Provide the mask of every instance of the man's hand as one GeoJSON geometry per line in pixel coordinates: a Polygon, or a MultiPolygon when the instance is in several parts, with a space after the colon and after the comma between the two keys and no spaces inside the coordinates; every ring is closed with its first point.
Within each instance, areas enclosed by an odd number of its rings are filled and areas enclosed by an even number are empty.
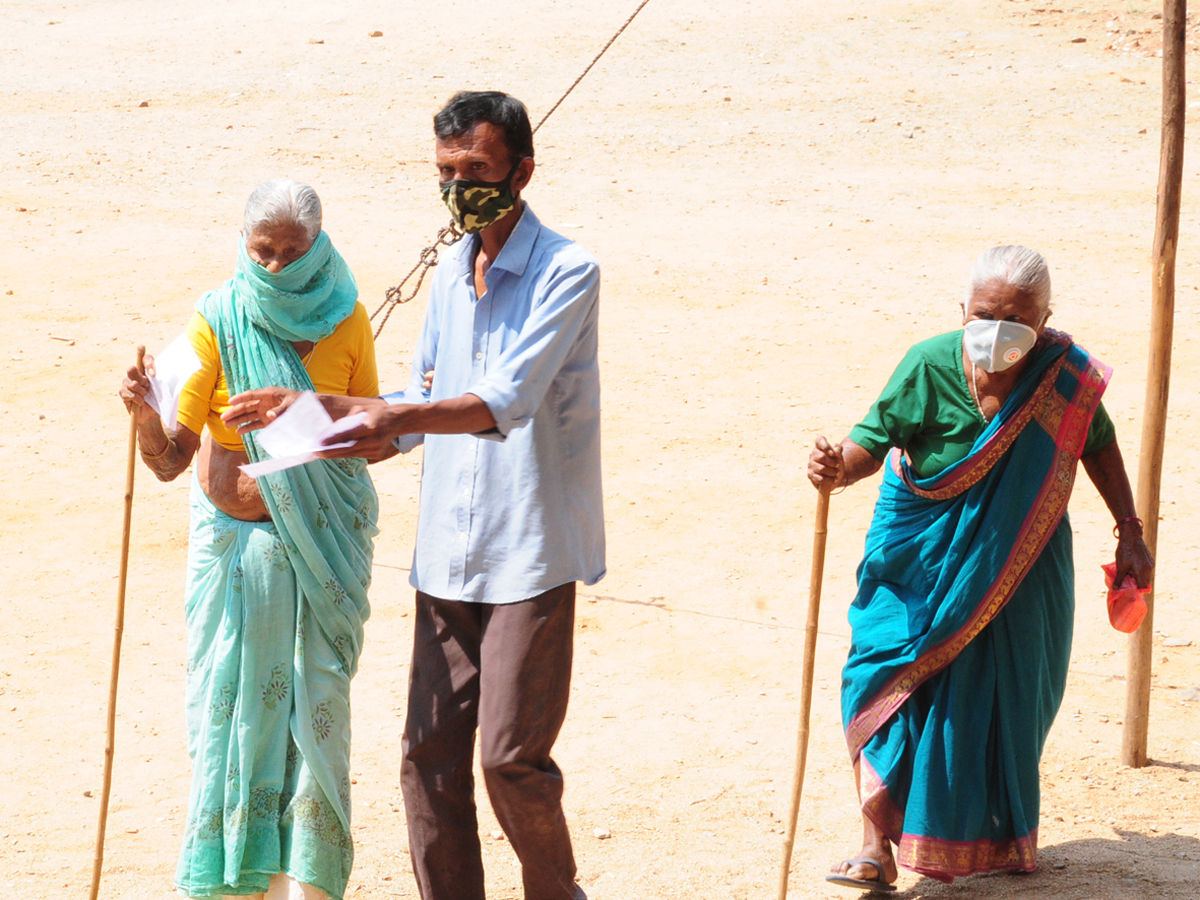
{"type": "Polygon", "coordinates": [[[365,413],[367,419],[361,424],[326,440],[326,442],[339,443],[354,440],[353,446],[328,449],[317,454],[320,458],[332,458],[362,457],[372,462],[387,458],[399,452],[392,442],[404,432],[399,421],[404,412],[415,407],[411,404],[399,404],[391,405],[382,401],[368,405],[356,405],[349,410],[347,414],[365,413]]]}
{"type": "Polygon", "coordinates": [[[230,398],[230,406],[221,416],[222,421],[236,429],[239,435],[263,428],[280,415],[300,396],[300,392],[280,387],[270,387],[244,392],[230,398]]]}

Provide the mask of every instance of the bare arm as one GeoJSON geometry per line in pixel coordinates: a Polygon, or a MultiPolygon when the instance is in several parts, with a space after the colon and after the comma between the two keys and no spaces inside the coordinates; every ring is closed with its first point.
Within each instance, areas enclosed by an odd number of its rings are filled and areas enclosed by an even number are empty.
{"type": "MultiPolygon", "coordinates": [[[[247,391],[230,398],[230,405],[221,417],[226,424],[236,429],[239,435],[264,428],[289,408],[302,393],[278,386],[247,391]]],[[[331,419],[336,421],[354,412],[388,406],[387,402],[378,397],[358,397],[335,394],[316,394],[331,419]]]]}
{"type": "MultiPolygon", "coordinates": [[[[318,398],[331,417],[336,420],[356,412],[366,412],[367,418],[364,423],[337,436],[334,442],[355,441],[354,446],[327,451],[320,455],[326,458],[362,457],[375,462],[397,453],[392,441],[405,434],[471,434],[487,431],[497,425],[486,404],[476,395],[468,393],[458,397],[424,404],[391,404],[380,398],[363,398],[319,393],[318,398]]],[[[231,406],[221,417],[227,424],[237,427],[239,434],[262,428],[285,410],[300,394],[281,388],[266,388],[243,393],[231,398],[231,406]]]]}
{"type": "Polygon", "coordinates": [[[191,463],[200,445],[200,436],[185,426],[179,426],[174,432],[169,432],[163,427],[161,419],[156,417],[151,423],[138,425],[138,445],[143,460],[160,481],[167,482],[172,481],[185,471],[191,463]]]}
{"type": "Polygon", "coordinates": [[[392,442],[398,437],[408,434],[476,434],[496,427],[496,421],[485,403],[476,395],[468,393],[454,398],[423,404],[390,404],[382,400],[374,400],[368,405],[359,405],[350,411],[366,411],[366,422],[336,437],[336,441],[351,440],[356,442],[353,446],[324,452],[321,456],[331,458],[346,456],[363,457],[369,460],[377,460],[393,455],[396,451],[392,442]]]}
{"type": "Polygon", "coordinates": [[[1132,574],[1140,587],[1150,585],[1153,576],[1154,560],[1144,542],[1142,525],[1136,518],[1136,507],[1118,443],[1114,440],[1106,447],[1081,459],[1085,470],[1112,514],[1117,525],[1118,539],[1116,554],[1117,573],[1113,584],[1120,584],[1127,574],[1132,574]]]}
{"type": "Polygon", "coordinates": [[[823,436],[819,436],[810,457],[808,467],[808,478],[818,490],[828,481],[832,480],[832,487],[836,488],[849,485],[872,475],[881,468],[882,462],[876,459],[864,448],[847,438],[838,445],[833,445],[823,436]]]}

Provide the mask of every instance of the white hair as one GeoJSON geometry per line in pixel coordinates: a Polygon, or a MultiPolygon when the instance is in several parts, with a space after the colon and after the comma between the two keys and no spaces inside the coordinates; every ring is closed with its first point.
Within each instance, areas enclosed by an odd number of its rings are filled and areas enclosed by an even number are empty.
{"type": "Polygon", "coordinates": [[[305,184],[285,178],[264,181],[254,189],[247,203],[244,216],[244,233],[247,237],[263,225],[298,225],[302,227],[310,240],[315,240],[322,229],[322,209],[320,200],[313,188],[305,184]]]}
{"type": "Polygon", "coordinates": [[[997,280],[1012,286],[1029,295],[1034,299],[1042,312],[1048,312],[1051,305],[1051,282],[1049,268],[1045,258],[1038,252],[1018,245],[994,246],[981,254],[973,264],[965,304],[969,302],[976,291],[989,283],[997,280]]]}

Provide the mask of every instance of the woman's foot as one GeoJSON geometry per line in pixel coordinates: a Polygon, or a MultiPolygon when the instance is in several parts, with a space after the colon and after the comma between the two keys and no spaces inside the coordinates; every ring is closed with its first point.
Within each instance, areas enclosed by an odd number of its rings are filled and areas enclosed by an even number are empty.
{"type": "Polygon", "coordinates": [[[889,840],[881,836],[877,839],[872,835],[868,835],[859,857],[845,860],[833,866],[827,880],[841,885],[872,890],[894,890],[894,884],[898,877],[898,871],[889,840]]]}
{"type": "MultiPolygon", "coordinates": [[[[862,818],[863,824],[863,845],[858,857],[845,860],[833,866],[826,880],[844,886],[877,891],[893,891],[898,877],[898,870],[892,851],[891,841],[864,811],[862,818]]],[[[855,782],[861,799],[861,757],[854,761],[855,782]]]]}

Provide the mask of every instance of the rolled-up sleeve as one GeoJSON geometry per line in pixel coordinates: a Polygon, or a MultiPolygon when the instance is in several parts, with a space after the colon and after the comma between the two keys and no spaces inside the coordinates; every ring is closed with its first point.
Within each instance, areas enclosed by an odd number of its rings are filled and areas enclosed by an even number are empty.
{"type": "Polygon", "coordinates": [[[600,281],[599,266],[582,252],[578,260],[545,272],[535,294],[540,300],[523,324],[515,340],[503,350],[497,364],[467,389],[484,401],[495,420],[500,437],[527,424],[541,405],[553,381],[564,368],[582,335],[596,327],[600,281]]]}

